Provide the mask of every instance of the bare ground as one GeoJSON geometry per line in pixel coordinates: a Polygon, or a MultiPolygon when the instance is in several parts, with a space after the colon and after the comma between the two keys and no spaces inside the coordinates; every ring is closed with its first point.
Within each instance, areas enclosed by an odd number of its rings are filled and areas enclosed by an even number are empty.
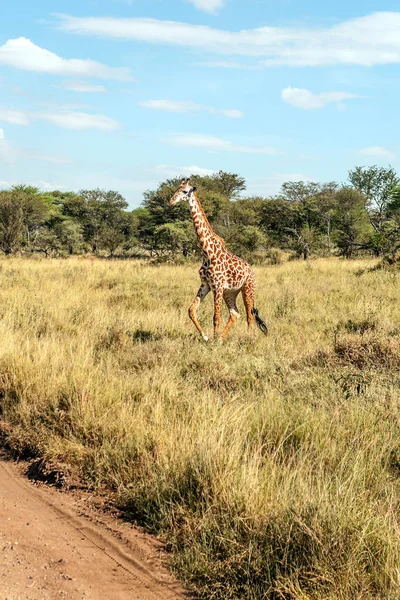
{"type": "Polygon", "coordinates": [[[146,534],[128,524],[92,509],[87,499],[28,481],[23,475],[17,465],[7,460],[0,450],[0,600],[53,600],[57,599],[80,600],[179,600],[188,596],[163,565],[161,544],[146,534]]]}

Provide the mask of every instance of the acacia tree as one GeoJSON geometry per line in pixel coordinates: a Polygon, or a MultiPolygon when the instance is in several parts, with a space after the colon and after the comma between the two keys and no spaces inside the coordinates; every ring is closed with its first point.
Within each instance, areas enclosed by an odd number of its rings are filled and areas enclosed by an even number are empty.
{"type": "Polygon", "coordinates": [[[23,238],[23,246],[29,250],[42,229],[48,225],[53,218],[61,215],[58,205],[54,204],[54,199],[50,193],[43,193],[36,187],[21,184],[14,186],[11,191],[15,203],[21,207],[24,227],[23,238]]]}
{"type": "Polygon", "coordinates": [[[365,196],[357,190],[344,187],[336,193],[336,206],[333,219],[335,230],[336,243],[342,256],[349,259],[353,256],[357,249],[368,248],[368,240],[371,233],[371,227],[368,214],[366,207],[367,201],[365,196]]]}
{"type": "Polygon", "coordinates": [[[335,204],[335,195],[339,185],[334,182],[321,183],[298,181],[289,182],[283,184],[280,192],[276,198],[265,202],[262,208],[262,216],[261,223],[267,232],[274,238],[278,245],[294,250],[300,256],[307,258],[312,252],[331,252],[332,245],[331,240],[333,211],[335,204]]]}
{"type": "Polygon", "coordinates": [[[238,197],[241,191],[245,190],[246,186],[246,182],[245,179],[236,174],[230,173],[221,170],[211,176],[211,180],[217,184],[217,189],[225,196],[230,200],[235,199],[238,197]]]}
{"type": "Polygon", "coordinates": [[[274,243],[276,245],[283,248],[290,248],[293,240],[293,231],[301,228],[301,221],[298,204],[282,198],[274,198],[269,200],[264,201],[261,208],[260,225],[262,229],[274,243]]]}
{"type": "Polygon", "coordinates": [[[83,238],[80,225],[67,217],[63,217],[53,221],[40,229],[37,235],[32,242],[30,249],[34,252],[41,252],[48,256],[60,256],[77,253],[81,251],[83,244],[83,238]]]}
{"type": "Polygon", "coordinates": [[[391,166],[385,168],[374,165],[370,167],[356,167],[348,172],[348,179],[352,187],[360,191],[366,197],[371,216],[371,223],[376,232],[380,232],[388,215],[388,207],[393,189],[400,184],[400,180],[395,171],[391,166]]]}
{"type": "Polygon", "coordinates": [[[228,247],[232,251],[250,262],[261,262],[265,257],[267,248],[270,246],[270,241],[268,237],[259,227],[252,225],[239,226],[235,225],[227,229],[226,232],[222,232],[228,247]]]}
{"type": "Polygon", "coordinates": [[[277,197],[293,202],[303,202],[310,198],[315,198],[321,196],[329,196],[336,192],[338,188],[338,184],[332,181],[324,183],[305,181],[290,181],[282,184],[281,190],[277,197]]]}
{"type": "Polygon", "coordinates": [[[392,215],[395,213],[399,213],[400,211],[400,185],[399,185],[395,187],[394,187],[390,195],[389,201],[387,206],[389,214],[392,215]]]}
{"type": "Polygon", "coordinates": [[[53,205],[51,196],[47,194],[42,194],[36,187],[20,185],[13,187],[9,192],[2,192],[3,204],[2,213],[0,216],[0,225],[2,232],[2,237],[5,250],[8,253],[14,252],[20,248],[30,250],[39,234],[50,222],[55,215],[60,213],[57,206],[53,205]]]}
{"type": "Polygon", "coordinates": [[[19,249],[22,243],[22,238],[24,229],[23,214],[20,203],[16,201],[14,192],[0,192],[0,249],[7,255],[11,254],[19,249]]]}
{"type": "Polygon", "coordinates": [[[399,250],[400,252],[400,186],[396,186],[393,190],[390,197],[387,208],[389,220],[386,224],[385,238],[387,242],[385,250],[385,258],[390,262],[398,262],[400,258],[399,250]]]}
{"type": "Polygon", "coordinates": [[[168,223],[157,227],[154,234],[154,251],[158,254],[166,256],[171,255],[176,256],[177,254],[181,254],[186,257],[195,251],[197,243],[196,237],[192,225],[189,221],[184,221],[182,222],[168,223]]]}
{"type": "Polygon", "coordinates": [[[123,232],[119,229],[115,227],[111,227],[106,224],[101,227],[98,233],[98,247],[104,249],[108,250],[110,256],[113,257],[116,251],[123,243],[125,239],[123,232]]]}
{"type": "Polygon", "coordinates": [[[262,197],[257,196],[255,197],[243,198],[236,200],[229,205],[229,223],[230,225],[242,227],[247,226],[253,226],[260,227],[262,208],[265,201],[262,197]]]}
{"type": "MultiPolygon", "coordinates": [[[[133,211],[134,231],[135,238],[152,254],[166,253],[169,242],[171,251],[175,252],[179,251],[186,256],[192,252],[192,247],[196,248],[195,237],[192,233],[193,228],[187,203],[183,202],[171,207],[168,202],[183,179],[178,177],[162,182],[156,189],[145,192],[142,207],[133,211]]],[[[203,207],[210,221],[218,232],[229,224],[229,214],[232,198],[236,197],[245,186],[244,179],[234,174],[220,171],[211,176],[204,176],[194,175],[190,178],[193,185],[197,187],[199,196],[203,207]]]]}
{"type": "Polygon", "coordinates": [[[63,215],[73,218],[80,224],[84,240],[94,252],[101,248],[106,248],[111,254],[131,235],[132,223],[131,216],[126,210],[128,204],[125,199],[119,192],[112,190],[103,190],[98,188],[90,190],[81,190],[78,194],[64,193],[57,193],[63,215]]]}

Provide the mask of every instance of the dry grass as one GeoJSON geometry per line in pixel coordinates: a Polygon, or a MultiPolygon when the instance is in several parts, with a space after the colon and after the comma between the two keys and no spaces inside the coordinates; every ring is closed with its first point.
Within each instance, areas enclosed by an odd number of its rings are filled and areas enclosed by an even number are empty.
{"type": "MultiPolygon", "coordinates": [[[[374,264],[324,260],[309,264],[294,262],[256,270],[259,286],[257,306],[270,327],[270,336],[248,338],[243,318],[224,346],[203,344],[187,319],[187,308],[198,287],[197,266],[151,267],[139,262],[73,259],[64,261],[11,259],[0,261],[0,405],[3,421],[11,425],[8,442],[14,449],[72,468],[91,485],[111,489],[128,514],[168,541],[174,566],[182,578],[204,598],[331,600],[398,599],[400,582],[400,432],[399,393],[400,287],[397,273],[367,269],[374,264]]],[[[211,299],[206,300],[201,319],[211,325],[211,299]]]]}

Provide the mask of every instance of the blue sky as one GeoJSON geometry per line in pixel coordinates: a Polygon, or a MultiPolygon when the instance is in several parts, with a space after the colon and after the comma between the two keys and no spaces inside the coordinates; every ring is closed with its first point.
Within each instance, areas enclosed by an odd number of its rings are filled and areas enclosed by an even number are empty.
{"type": "Polygon", "coordinates": [[[358,0],[349,1],[271,0],[72,0],[55,3],[49,0],[17,0],[2,7],[0,33],[0,188],[24,181],[45,189],[78,189],[96,187],[120,190],[133,208],[141,204],[143,192],[168,177],[225,170],[242,174],[247,180],[247,194],[275,195],[284,181],[304,179],[345,181],[348,169],[356,165],[391,164],[400,170],[400,137],[399,114],[400,14],[398,1],[358,0]]]}

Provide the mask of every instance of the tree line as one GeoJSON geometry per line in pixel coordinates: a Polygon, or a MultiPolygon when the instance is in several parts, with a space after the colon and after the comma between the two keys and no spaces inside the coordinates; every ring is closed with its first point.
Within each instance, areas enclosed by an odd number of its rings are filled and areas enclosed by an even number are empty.
{"type": "MultiPolygon", "coordinates": [[[[279,194],[273,197],[242,197],[246,187],[245,179],[239,175],[220,171],[210,176],[193,175],[192,179],[209,220],[215,230],[225,241],[229,249],[253,263],[276,262],[283,251],[294,258],[337,255],[349,258],[361,255],[385,256],[394,262],[400,252],[400,178],[392,167],[373,166],[352,168],[345,183],[287,182],[283,184],[279,194]]],[[[42,253],[45,257],[89,253],[106,256],[141,256],[160,261],[166,260],[181,261],[200,254],[186,202],[170,207],[169,200],[179,185],[180,178],[164,180],[155,190],[145,192],[142,205],[134,210],[128,210],[128,203],[118,191],[82,190],[77,193],[60,191],[42,192],[33,186],[19,185],[0,192],[0,249],[5,255],[42,253]]]]}

